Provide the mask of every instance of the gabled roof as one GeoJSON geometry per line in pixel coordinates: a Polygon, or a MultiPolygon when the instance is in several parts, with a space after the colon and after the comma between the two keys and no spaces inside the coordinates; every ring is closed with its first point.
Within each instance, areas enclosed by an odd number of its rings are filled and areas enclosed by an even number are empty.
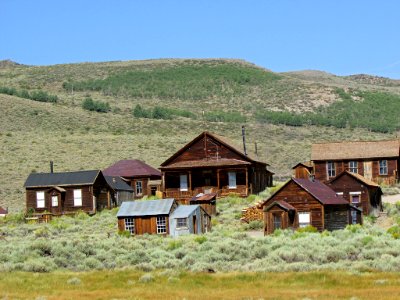
{"type": "Polygon", "coordinates": [[[282,201],[276,201],[272,203],[272,204],[265,208],[264,207],[264,211],[269,211],[272,207],[277,206],[278,206],[284,210],[286,211],[295,210],[297,210],[294,207],[285,201],[281,200],[282,201]]]}
{"type": "Polygon", "coordinates": [[[121,160],[107,168],[103,171],[104,175],[110,176],[131,177],[140,177],[157,176],[161,178],[161,172],[142,161],[137,159],[132,160],[121,160]]]}
{"type": "Polygon", "coordinates": [[[200,207],[199,205],[179,205],[174,211],[171,215],[170,218],[175,218],[173,219],[180,218],[186,218],[190,216],[194,211],[200,207]]]}
{"type": "Polygon", "coordinates": [[[361,175],[357,173],[350,172],[346,170],[342,172],[327,182],[332,183],[335,181],[339,178],[346,174],[352,177],[360,182],[365,185],[375,187],[379,187],[379,185],[371,180],[366,178],[361,175]]]}
{"type": "Polygon", "coordinates": [[[124,191],[128,191],[132,192],[134,191],[132,187],[125,182],[121,177],[117,176],[104,176],[108,184],[114,191],[119,191],[117,190],[124,191]]]}
{"type": "Polygon", "coordinates": [[[321,143],[313,144],[312,149],[311,160],[315,161],[324,160],[360,159],[400,157],[400,140],[395,140],[367,141],[353,141],[343,142],[321,143]]]}
{"type": "Polygon", "coordinates": [[[204,131],[190,142],[183,147],[161,164],[161,167],[164,167],[184,152],[194,144],[203,138],[209,137],[215,140],[229,149],[233,152],[239,155],[244,161],[253,162],[257,162],[262,163],[268,165],[267,163],[257,161],[253,159],[248,155],[245,155],[243,151],[236,147],[232,145],[232,143],[227,141],[225,138],[213,133],[206,131],[204,131]]]}
{"type": "Polygon", "coordinates": [[[309,161],[305,162],[302,162],[298,163],[294,166],[291,168],[294,169],[298,167],[298,166],[302,166],[308,169],[308,170],[312,170],[313,168],[313,166],[311,162],[309,161]]]}
{"type": "Polygon", "coordinates": [[[58,173],[31,173],[28,177],[23,187],[44,187],[55,186],[62,187],[60,186],[83,185],[93,185],[96,179],[101,172],[100,170],[90,170],[88,171],[62,172],[58,173]]]}
{"type": "Polygon", "coordinates": [[[8,214],[8,211],[7,210],[2,208],[1,206],[0,209],[0,214],[8,214]]]}
{"type": "Polygon", "coordinates": [[[133,216],[131,217],[142,216],[148,216],[165,215],[169,214],[174,203],[176,199],[170,198],[169,199],[153,200],[139,200],[128,202],[123,202],[117,214],[117,217],[126,217],[133,216]]]}
{"type": "Polygon", "coordinates": [[[343,197],[336,194],[336,192],[326,185],[321,182],[317,180],[312,181],[308,179],[292,178],[287,182],[277,191],[271,197],[264,201],[263,206],[272,199],[282,191],[289,183],[293,182],[314,197],[319,202],[324,205],[347,205],[349,204],[343,197]]]}

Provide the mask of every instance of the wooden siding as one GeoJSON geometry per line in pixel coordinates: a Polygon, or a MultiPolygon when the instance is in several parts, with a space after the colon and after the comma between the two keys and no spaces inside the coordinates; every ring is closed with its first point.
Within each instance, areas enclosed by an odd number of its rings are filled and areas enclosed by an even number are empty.
{"type": "MultiPolygon", "coordinates": [[[[125,218],[132,218],[134,219],[135,227],[135,234],[139,235],[148,234],[157,234],[157,216],[149,216],[135,217],[131,217],[127,216],[129,217],[119,217],[118,220],[118,227],[119,231],[124,231],[125,229],[125,218]]],[[[166,219],[166,233],[160,235],[168,235],[169,233],[169,216],[167,215],[163,215],[159,217],[165,217],[166,219]]]]}
{"type": "Polygon", "coordinates": [[[95,212],[95,207],[93,207],[93,186],[70,186],[66,187],[62,187],[67,191],[64,193],[59,193],[59,207],[51,207],[51,197],[53,194],[54,189],[50,188],[26,188],[26,205],[27,211],[33,209],[35,212],[40,213],[47,211],[55,214],[59,214],[80,211],[91,212],[95,212]],[[74,206],[74,202],[73,191],[76,189],[82,189],[82,206],[74,206]],[[37,203],[36,192],[40,192],[38,191],[43,191],[45,196],[45,208],[37,208],[37,203]]]}
{"type": "MultiPolygon", "coordinates": [[[[265,202],[263,206],[264,208],[270,206],[273,202],[278,201],[284,201],[288,203],[293,206],[296,210],[296,214],[299,212],[310,212],[310,225],[314,226],[320,231],[324,230],[323,209],[323,205],[311,195],[296,184],[292,181],[286,185],[283,189],[279,190],[275,195],[266,202],[265,202]]],[[[294,229],[298,227],[298,221],[295,221],[293,225],[294,229]]],[[[266,217],[267,221],[268,221],[268,216],[266,217]]]]}
{"type": "Polygon", "coordinates": [[[333,230],[344,229],[349,223],[349,210],[347,207],[339,206],[329,206],[325,207],[325,226],[327,230],[333,230]]]}
{"type": "Polygon", "coordinates": [[[311,174],[309,170],[305,167],[300,165],[293,169],[293,176],[296,178],[302,179],[306,179],[310,178],[311,174]]]}
{"type": "MultiPolygon", "coordinates": [[[[383,183],[385,184],[392,185],[396,183],[398,179],[398,175],[399,159],[393,158],[382,159],[357,160],[334,161],[337,176],[340,173],[345,170],[349,171],[349,161],[357,161],[358,165],[358,174],[365,176],[364,167],[364,162],[372,162],[372,176],[371,180],[379,184],[383,183]],[[388,175],[383,175],[379,174],[379,161],[387,159],[388,171],[388,175]]],[[[314,169],[315,179],[325,182],[332,178],[327,178],[327,161],[314,161],[314,169]]]]}

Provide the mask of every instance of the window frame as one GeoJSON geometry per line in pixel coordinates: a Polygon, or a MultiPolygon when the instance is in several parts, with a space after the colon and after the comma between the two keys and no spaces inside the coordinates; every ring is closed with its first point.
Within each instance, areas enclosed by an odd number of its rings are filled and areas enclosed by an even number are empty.
{"type": "Polygon", "coordinates": [[[135,193],[137,196],[141,196],[143,193],[143,184],[142,180],[139,180],[135,182],[135,193]],[[139,191],[141,192],[138,192],[139,191]]]}
{"type": "Polygon", "coordinates": [[[231,189],[237,189],[237,173],[234,171],[229,171],[228,174],[228,188],[231,189]]]}
{"type": "Polygon", "coordinates": [[[132,218],[124,218],[124,223],[125,231],[129,231],[131,235],[135,235],[135,219],[131,217],[132,218]]]}
{"type": "Polygon", "coordinates": [[[305,212],[305,211],[303,212],[299,212],[298,215],[299,224],[299,228],[303,228],[307,226],[311,225],[311,213],[309,212],[305,212]],[[308,216],[308,222],[301,222],[301,216],[300,218],[301,214],[303,216],[308,216]]]}
{"type": "Polygon", "coordinates": [[[282,229],[282,216],[279,214],[273,214],[273,224],[274,230],[278,229],[282,229]],[[278,227],[275,225],[279,224],[279,227],[278,227]]]}
{"type": "Polygon", "coordinates": [[[335,177],[336,175],[336,169],[335,162],[333,161],[327,161],[326,166],[327,174],[328,178],[335,177]]]}
{"type": "Polygon", "coordinates": [[[348,168],[349,172],[356,173],[358,174],[358,161],[349,161],[348,168]]]}
{"type": "Polygon", "coordinates": [[[52,195],[51,198],[51,203],[52,207],[58,207],[59,205],[59,200],[58,202],[59,198],[58,195],[52,195]],[[54,200],[56,199],[56,205],[54,201],[54,200]]]}
{"type": "Polygon", "coordinates": [[[157,234],[166,234],[167,232],[167,221],[165,216],[157,216],[156,221],[157,234]]]}
{"type": "Polygon", "coordinates": [[[45,192],[43,191],[36,191],[36,208],[45,208],[45,192]],[[39,198],[39,195],[43,195],[43,198],[39,198]],[[42,206],[39,206],[39,203],[42,203],[42,206]]]}
{"type": "Polygon", "coordinates": [[[180,174],[179,176],[180,188],[179,186],[180,191],[188,191],[188,178],[187,174],[180,174]],[[181,179],[185,178],[184,179],[184,180],[181,179]]]}
{"type": "Polygon", "coordinates": [[[82,189],[74,189],[73,192],[73,201],[74,207],[81,207],[83,206],[82,195],[82,189]],[[79,192],[80,196],[81,197],[77,197],[76,193],[79,192]],[[77,201],[79,200],[80,202],[77,201]]]}
{"type": "Polygon", "coordinates": [[[176,221],[176,227],[177,229],[184,228],[188,228],[188,218],[177,218],[176,221]]]}
{"type": "Polygon", "coordinates": [[[350,199],[350,203],[353,204],[360,204],[361,202],[361,192],[351,192],[349,193],[350,199]],[[355,196],[356,196],[358,197],[358,201],[356,202],[353,201],[354,197],[355,196]]]}
{"type": "Polygon", "coordinates": [[[388,161],[386,160],[379,160],[379,175],[388,175],[388,161]],[[384,170],[384,172],[381,171],[384,170]],[[384,166],[383,164],[384,161],[384,166]]]}

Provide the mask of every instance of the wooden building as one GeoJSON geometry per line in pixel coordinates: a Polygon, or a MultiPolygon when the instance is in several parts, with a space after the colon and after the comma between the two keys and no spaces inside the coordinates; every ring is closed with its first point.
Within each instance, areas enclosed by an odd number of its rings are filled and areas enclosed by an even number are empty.
{"type": "Polygon", "coordinates": [[[345,170],[362,175],[362,176],[379,184],[383,183],[385,184],[392,185],[399,181],[400,150],[400,140],[388,140],[386,141],[364,141],[342,142],[326,143],[312,144],[312,150],[311,159],[314,165],[314,169],[315,179],[326,182],[345,170]]]}
{"type": "Polygon", "coordinates": [[[306,179],[310,179],[313,175],[314,173],[313,168],[313,164],[310,162],[303,162],[296,164],[293,168],[292,166],[293,172],[293,177],[295,178],[306,179]]]}
{"type": "Polygon", "coordinates": [[[215,193],[203,194],[201,193],[191,198],[189,202],[190,205],[199,205],[211,216],[215,216],[216,214],[216,200],[217,194],[215,193]]]}
{"type": "Polygon", "coordinates": [[[130,202],[123,202],[117,214],[118,222],[118,229],[121,231],[129,231],[132,235],[151,234],[155,234],[177,236],[190,233],[197,234],[208,232],[211,228],[211,218],[204,209],[197,205],[180,205],[173,199],[164,199],[160,200],[138,200],[130,202]]]}
{"type": "Polygon", "coordinates": [[[264,234],[271,234],[276,229],[283,229],[290,228],[295,229],[310,225],[314,227],[319,231],[328,230],[343,229],[347,224],[362,223],[361,210],[350,205],[348,201],[338,195],[330,188],[326,185],[316,180],[302,179],[292,178],[274,194],[262,204],[264,215],[264,234]]]}
{"type": "Polygon", "coordinates": [[[97,204],[98,209],[102,209],[106,208],[110,209],[114,207],[120,206],[124,201],[134,201],[134,192],[133,188],[120,177],[118,176],[104,176],[108,185],[111,189],[103,189],[100,194],[98,199],[97,204]]]}
{"type": "Polygon", "coordinates": [[[358,174],[346,171],[343,171],[335,177],[328,182],[328,184],[336,193],[340,195],[350,203],[354,206],[358,207],[362,210],[364,215],[371,215],[378,216],[380,211],[382,211],[382,202],[381,198],[382,194],[382,190],[378,184],[358,174]]]}
{"type": "Polygon", "coordinates": [[[163,188],[164,196],[168,198],[174,198],[183,203],[187,203],[194,196],[201,194],[216,193],[218,197],[227,195],[233,193],[244,197],[253,194],[263,191],[268,184],[272,184],[271,173],[267,171],[267,164],[253,159],[241,151],[234,147],[223,138],[207,131],[202,133],[161,164],[161,169],[163,180],[163,188]]]}
{"type": "Polygon", "coordinates": [[[8,209],[3,209],[5,208],[0,207],[0,217],[5,217],[8,213],[8,209]]]}
{"type": "Polygon", "coordinates": [[[107,183],[105,178],[100,170],[91,170],[89,171],[66,172],[56,173],[31,173],[27,179],[24,186],[26,189],[26,208],[28,212],[32,211],[39,214],[47,212],[53,215],[60,215],[82,211],[90,213],[95,213],[98,208],[98,200],[101,193],[106,190],[111,190],[107,183]]]}
{"type": "Polygon", "coordinates": [[[104,175],[109,176],[119,176],[125,181],[133,188],[134,192],[134,198],[139,199],[144,196],[148,196],[155,195],[161,186],[161,175],[160,171],[154,168],[142,161],[137,159],[132,160],[121,160],[117,162],[103,171],[104,175]]]}

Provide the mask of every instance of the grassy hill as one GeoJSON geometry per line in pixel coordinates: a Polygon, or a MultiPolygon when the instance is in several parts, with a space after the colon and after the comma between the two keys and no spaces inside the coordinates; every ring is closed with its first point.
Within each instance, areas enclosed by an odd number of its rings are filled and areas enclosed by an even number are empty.
{"type": "Polygon", "coordinates": [[[0,206],[10,207],[11,212],[24,209],[24,181],[30,172],[47,172],[50,159],[54,161],[56,171],[88,169],[102,169],[120,159],[129,158],[140,158],[156,167],[183,145],[204,130],[209,130],[225,136],[241,146],[241,125],[246,125],[248,148],[252,149],[257,141],[258,158],[269,163],[279,179],[291,175],[290,167],[299,161],[310,159],[310,145],[316,141],[393,138],[400,127],[400,120],[396,113],[400,107],[400,85],[399,81],[364,75],[341,77],[317,71],[275,73],[241,60],[176,60],[137,61],[75,64],[47,66],[26,66],[9,62],[0,64],[0,147],[2,154],[0,161],[0,206]],[[84,110],[81,105],[89,98],[95,103],[109,103],[110,110],[106,113],[84,110]],[[277,122],[270,114],[298,116],[306,120],[289,126],[286,119],[277,122]],[[363,117],[370,119],[370,111],[380,116],[376,121],[380,128],[391,128],[385,131],[366,126],[363,117]],[[345,119],[339,127],[331,123],[311,122],[310,113],[320,118],[345,119]],[[135,117],[131,112],[138,106],[147,113],[146,117],[135,117]],[[358,122],[350,123],[353,117],[357,116],[358,122]]]}

